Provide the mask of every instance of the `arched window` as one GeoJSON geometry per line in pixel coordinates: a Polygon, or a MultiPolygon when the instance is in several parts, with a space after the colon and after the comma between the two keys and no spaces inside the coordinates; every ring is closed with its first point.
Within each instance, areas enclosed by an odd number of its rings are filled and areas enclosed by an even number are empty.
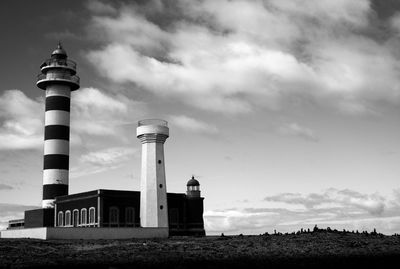
{"type": "Polygon", "coordinates": [[[79,221],[79,211],[78,209],[74,209],[73,211],[72,218],[72,223],[74,227],[78,227],[79,221]]]}
{"type": "Polygon", "coordinates": [[[109,212],[109,221],[111,225],[118,225],[119,223],[119,209],[116,207],[110,207],[109,212]]]}
{"type": "Polygon", "coordinates": [[[95,218],[96,220],[95,215],[95,209],[96,208],[93,207],[89,208],[89,224],[94,224],[95,222],[95,218]]]}
{"type": "Polygon", "coordinates": [[[87,210],[86,208],[82,208],[81,210],[81,214],[80,223],[82,225],[86,225],[87,223],[87,210]]]}
{"type": "Polygon", "coordinates": [[[69,211],[66,211],[65,216],[65,226],[71,226],[71,211],[67,210],[69,211]]]}
{"type": "Polygon", "coordinates": [[[59,212],[58,213],[57,226],[62,227],[64,224],[64,215],[62,211],[61,211],[59,212]]]}
{"type": "Polygon", "coordinates": [[[134,227],[135,219],[135,209],[132,207],[127,207],[125,210],[125,220],[126,224],[131,226],[133,225],[134,227]]]}

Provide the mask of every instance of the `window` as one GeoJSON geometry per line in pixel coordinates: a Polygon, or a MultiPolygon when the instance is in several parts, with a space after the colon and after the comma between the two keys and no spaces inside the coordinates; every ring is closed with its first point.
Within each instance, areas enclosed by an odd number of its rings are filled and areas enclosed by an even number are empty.
{"type": "Polygon", "coordinates": [[[190,191],[199,191],[200,189],[200,187],[198,186],[189,186],[188,189],[190,191]]]}
{"type": "Polygon", "coordinates": [[[84,208],[82,209],[81,210],[81,216],[80,221],[81,219],[80,224],[82,225],[86,225],[87,223],[87,210],[88,209],[84,208]]]}
{"type": "Polygon", "coordinates": [[[126,224],[134,224],[135,220],[135,209],[132,207],[127,207],[125,210],[125,220],[126,224]]]}
{"type": "Polygon", "coordinates": [[[169,226],[172,228],[179,228],[179,212],[178,208],[171,208],[168,213],[169,213],[169,226]]]}
{"type": "Polygon", "coordinates": [[[119,222],[119,209],[116,207],[110,207],[109,212],[109,220],[110,224],[118,224],[119,222]]]}
{"type": "Polygon", "coordinates": [[[73,215],[71,216],[73,216],[72,221],[74,227],[77,227],[79,223],[79,211],[78,209],[74,209],[73,211],[73,215]]]}
{"type": "Polygon", "coordinates": [[[62,227],[64,224],[64,215],[62,211],[58,212],[57,226],[58,226],[62,227]]]}
{"type": "Polygon", "coordinates": [[[92,207],[90,208],[89,209],[89,224],[94,224],[95,222],[95,209],[96,208],[92,207]]]}
{"type": "Polygon", "coordinates": [[[68,209],[68,211],[66,211],[65,216],[65,226],[70,226],[71,224],[71,213],[68,209]]]}

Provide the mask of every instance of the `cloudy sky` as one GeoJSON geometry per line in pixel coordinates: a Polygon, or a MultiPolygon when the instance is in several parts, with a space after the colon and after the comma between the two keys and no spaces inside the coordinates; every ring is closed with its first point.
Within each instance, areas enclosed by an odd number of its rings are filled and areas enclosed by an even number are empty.
{"type": "Polygon", "coordinates": [[[21,217],[24,209],[40,206],[41,201],[44,105],[44,92],[35,86],[39,66],[61,40],[70,58],[78,62],[78,74],[81,78],[81,89],[72,94],[71,129],[70,193],[99,189],[138,190],[140,177],[140,144],[135,135],[137,121],[146,118],[160,118],[168,120],[171,134],[165,145],[168,192],[184,192],[187,180],[193,175],[200,181],[202,194],[205,198],[206,233],[255,234],[277,230],[284,232],[315,226],[354,230],[376,230],[389,234],[400,233],[400,2],[393,0],[286,0],[246,1],[242,0],[164,1],[0,1],[0,71],[0,226],[5,227],[7,219],[21,217]]]}

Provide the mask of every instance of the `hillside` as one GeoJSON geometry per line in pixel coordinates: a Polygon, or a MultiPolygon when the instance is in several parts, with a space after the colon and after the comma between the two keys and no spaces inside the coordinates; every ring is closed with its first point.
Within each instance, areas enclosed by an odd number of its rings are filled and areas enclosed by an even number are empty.
{"type": "Polygon", "coordinates": [[[198,238],[188,237],[175,237],[167,239],[153,240],[64,240],[54,240],[46,241],[27,239],[0,239],[0,268],[46,268],[79,268],[218,268],[278,268],[340,268],[347,267],[382,268],[392,262],[400,262],[400,236],[386,236],[375,233],[356,233],[320,230],[313,232],[301,232],[290,234],[280,234],[252,236],[223,236],[198,238]]]}

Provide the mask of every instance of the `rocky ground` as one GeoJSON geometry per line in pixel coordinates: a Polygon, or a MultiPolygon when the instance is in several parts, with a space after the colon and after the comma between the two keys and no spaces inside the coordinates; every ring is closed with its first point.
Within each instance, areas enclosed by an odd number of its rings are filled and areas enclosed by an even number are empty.
{"type": "Polygon", "coordinates": [[[384,268],[393,262],[400,264],[400,236],[386,236],[378,234],[355,233],[321,230],[316,232],[251,236],[221,236],[197,238],[191,237],[173,237],[168,239],[150,240],[131,239],[127,240],[51,240],[47,241],[28,239],[0,239],[0,268],[131,268],[301,268],[361,268],[384,268]]]}

